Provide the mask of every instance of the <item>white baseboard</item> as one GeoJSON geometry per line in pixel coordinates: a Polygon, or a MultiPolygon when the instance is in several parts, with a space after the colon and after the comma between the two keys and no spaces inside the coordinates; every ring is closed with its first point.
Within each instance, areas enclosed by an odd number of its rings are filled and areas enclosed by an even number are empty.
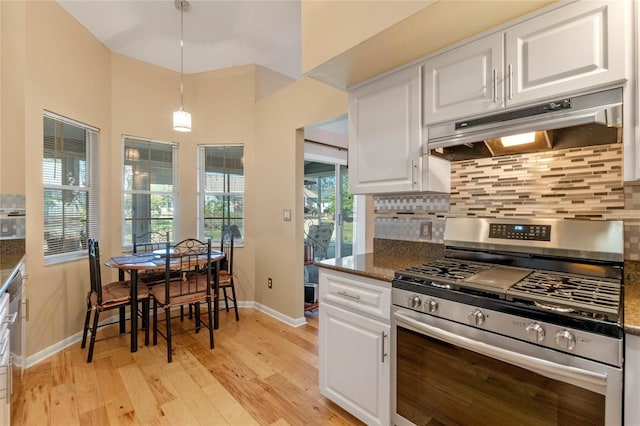
{"type": "Polygon", "coordinates": [[[255,308],[264,313],[290,326],[295,327],[299,327],[303,325],[307,324],[306,318],[304,316],[301,318],[294,318],[287,316],[264,305],[258,303],[252,302],[255,304],[255,308]]]}
{"type": "MultiPolygon", "coordinates": [[[[74,344],[79,344],[82,338],[82,330],[30,356],[26,357],[23,368],[27,369],[50,357],[74,344]]],[[[251,301],[238,301],[238,308],[254,308],[292,327],[299,327],[308,323],[304,317],[296,319],[282,314],[264,305],[251,301]]],[[[101,325],[114,320],[111,318],[107,318],[100,322],[101,325]]],[[[224,309],[224,304],[221,300],[220,309],[224,309]]],[[[127,312],[127,320],[129,317],[129,312],[127,312]]]]}
{"type": "Polygon", "coordinates": [[[35,365],[49,357],[63,350],[72,345],[80,342],[82,338],[82,331],[79,332],[60,341],[26,358],[25,363],[26,364],[23,368],[27,369],[35,365]]]}

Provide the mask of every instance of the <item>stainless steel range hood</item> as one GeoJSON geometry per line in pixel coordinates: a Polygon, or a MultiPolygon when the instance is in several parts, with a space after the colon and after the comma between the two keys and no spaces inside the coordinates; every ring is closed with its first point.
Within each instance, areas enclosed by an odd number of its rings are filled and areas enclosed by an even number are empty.
{"type": "Polygon", "coordinates": [[[622,114],[622,87],[573,97],[559,98],[528,107],[509,110],[496,114],[478,117],[435,125],[427,128],[427,148],[429,153],[453,161],[494,156],[604,144],[621,142],[622,114]],[[528,132],[537,132],[536,141],[526,144],[514,146],[503,146],[499,138],[528,132]]]}

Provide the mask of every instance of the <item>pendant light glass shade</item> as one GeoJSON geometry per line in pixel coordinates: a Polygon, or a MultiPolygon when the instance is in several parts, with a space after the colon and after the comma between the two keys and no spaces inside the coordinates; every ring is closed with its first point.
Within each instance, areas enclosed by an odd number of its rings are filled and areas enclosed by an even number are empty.
{"type": "Polygon", "coordinates": [[[186,132],[191,132],[191,113],[184,111],[183,94],[184,90],[183,77],[183,49],[184,45],[183,36],[183,17],[184,11],[188,9],[189,5],[188,1],[184,0],[175,0],[175,7],[180,10],[181,17],[180,36],[181,67],[180,95],[181,101],[180,109],[173,112],[173,127],[175,131],[186,132]]]}
{"type": "Polygon", "coordinates": [[[181,109],[173,112],[173,126],[174,130],[182,132],[191,132],[191,114],[181,109]]]}

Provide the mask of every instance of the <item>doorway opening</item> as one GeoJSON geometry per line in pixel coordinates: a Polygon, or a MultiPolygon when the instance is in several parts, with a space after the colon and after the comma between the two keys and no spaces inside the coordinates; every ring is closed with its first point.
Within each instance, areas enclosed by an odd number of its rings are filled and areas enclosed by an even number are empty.
{"type": "Polygon", "coordinates": [[[304,186],[304,225],[305,245],[310,247],[306,252],[312,254],[312,260],[318,260],[348,256],[353,253],[353,196],[348,193],[348,179],[347,166],[342,164],[311,161],[305,161],[304,186]]]}

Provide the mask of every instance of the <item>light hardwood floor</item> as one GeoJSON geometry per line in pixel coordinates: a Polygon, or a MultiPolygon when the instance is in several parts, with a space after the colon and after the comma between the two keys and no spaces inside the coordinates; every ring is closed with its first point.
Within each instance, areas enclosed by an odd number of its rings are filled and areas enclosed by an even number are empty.
{"type": "MultiPolygon", "coordinates": [[[[215,350],[208,349],[208,332],[196,334],[191,332],[175,336],[173,364],[166,363],[166,343],[160,338],[157,346],[144,346],[141,334],[139,352],[129,353],[129,336],[125,335],[96,343],[93,363],[86,364],[86,349],[82,350],[79,343],[26,370],[14,394],[12,404],[12,425],[180,425],[354,425],[362,423],[319,394],[318,383],[317,311],[307,314],[308,324],[297,328],[290,327],[254,309],[240,309],[240,322],[235,322],[232,313],[220,312],[220,329],[215,331],[215,350]]],[[[115,333],[115,328],[103,331],[115,333]]]]}

